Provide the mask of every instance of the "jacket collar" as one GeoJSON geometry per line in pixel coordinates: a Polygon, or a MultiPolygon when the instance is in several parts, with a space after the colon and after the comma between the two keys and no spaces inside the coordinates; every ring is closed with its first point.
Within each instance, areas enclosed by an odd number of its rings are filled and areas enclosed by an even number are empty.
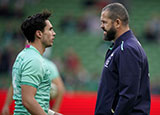
{"type": "Polygon", "coordinates": [[[119,37],[117,39],[114,44],[113,50],[114,49],[120,45],[120,43],[121,45],[123,41],[124,42],[132,36],[133,36],[133,32],[130,30],[129,30],[124,33],[119,37]]]}

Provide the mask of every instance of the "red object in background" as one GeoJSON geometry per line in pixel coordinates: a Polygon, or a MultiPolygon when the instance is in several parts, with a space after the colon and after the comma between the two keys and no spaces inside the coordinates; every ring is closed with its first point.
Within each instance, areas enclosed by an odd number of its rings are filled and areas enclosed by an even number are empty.
{"type": "MultiPolygon", "coordinates": [[[[65,115],[94,115],[94,111],[96,102],[96,96],[97,96],[96,92],[66,92],[62,101],[60,109],[60,113],[64,114],[65,115]]],[[[160,95],[152,95],[151,104],[151,111],[150,115],[159,115],[160,113],[160,95]]],[[[0,90],[0,113],[1,113],[2,108],[5,100],[7,91],[5,90],[0,90]]],[[[13,114],[14,104],[15,103],[12,103],[10,109],[12,112],[13,114]]],[[[53,103],[53,101],[51,101],[51,106],[53,103]]]]}
{"type": "MultiPolygon", "coordinates": [[[[7,90],[0,90],[0,115],[1,115],[2,109],[3,106],[7,95],[7,90]]],[[[10,110],[13,115],[14,105],[14,101],[13,101],[10,107],[10,110]]]]}
{"type": "Polygon", "coordinates": [[[69,93],[69,92],[65,94],[60,108],[60,113],[63,113],[65,115],[94,115],[94,111],[96,102],[96,93],[94,92],[83,92],[69,93]]]}
{"type": "Polygon", "coordinates": [[[160,95],[152,95],[151,100],[151,110],[150,115],[160,115],[160,95]]]}

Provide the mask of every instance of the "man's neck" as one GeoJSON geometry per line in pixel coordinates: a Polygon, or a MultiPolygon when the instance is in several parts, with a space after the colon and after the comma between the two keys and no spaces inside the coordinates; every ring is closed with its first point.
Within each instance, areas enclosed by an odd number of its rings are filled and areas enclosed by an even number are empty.
{"type": "Polygon", "coordinates": [[[41,43],[30,42],[29,44],[33,46],[39,51],[42,56],[43,54],[45,50],[45,49],[42,45],[41,43]]]}
{"type": "Polygon", "coordinates": [[[114,42],[123,34],[129,30],[130,30],[129,26],[125,27],[123,27],[118,30],[117,31],[116,40],[115,38],[114,42]]]}

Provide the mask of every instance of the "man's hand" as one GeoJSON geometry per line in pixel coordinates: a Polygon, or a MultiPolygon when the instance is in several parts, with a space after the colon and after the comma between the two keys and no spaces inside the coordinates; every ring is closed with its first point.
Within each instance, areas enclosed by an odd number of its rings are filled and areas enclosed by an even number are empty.
{"type": "Polygon", "coordinates": [[[57,112],[53,115],[62,115],[64,114],[58,113],[57,112]]]}
{"type": "Polygon", "coordinates": [[[48,111],[48,115],[64,115],[60,113],[58,113],[56,112],[51,110],[50,108],[48,111]]]}
{"type": "Polygon", "coordinates": [[[9,107],[8,106],[4,106],[2,110],[2,115],[9,115],[9,107]]]}

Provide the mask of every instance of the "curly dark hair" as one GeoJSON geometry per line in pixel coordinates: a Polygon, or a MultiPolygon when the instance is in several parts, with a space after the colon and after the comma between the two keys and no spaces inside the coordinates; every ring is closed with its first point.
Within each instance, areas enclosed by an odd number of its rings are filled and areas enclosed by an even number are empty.
{"type": "Polygon", "coordinates": [[[34,35],[35,37],[35,33],[38,29],[39,30],[43,32],[44,28],[46,25],[45,21],[49,19],[48,18],[51,16],[51,12],[47,11],[49,10],[45,10],[41,13],[38,13],[34,15],[30,16],[26,19],[24,21],[21,26],[21,29],[26,38],[27,38],[28,42],[34,42],[35,38],[34,35]]]}

